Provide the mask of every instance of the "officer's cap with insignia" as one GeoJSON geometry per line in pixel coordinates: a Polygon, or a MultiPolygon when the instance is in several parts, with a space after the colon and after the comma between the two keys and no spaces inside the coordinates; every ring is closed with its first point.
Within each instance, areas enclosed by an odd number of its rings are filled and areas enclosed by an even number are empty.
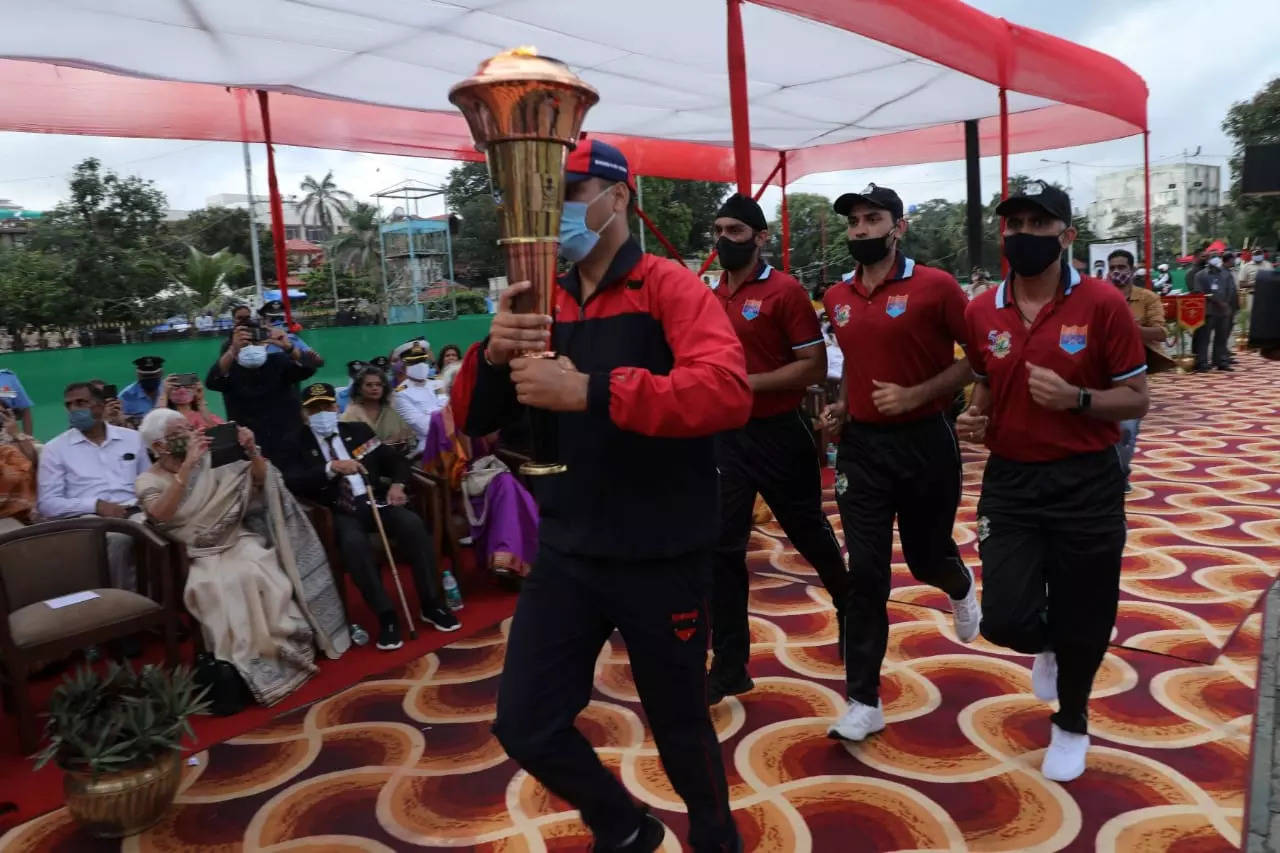
{"type": "Polygon", "coordinates": [[[364,369],[368,366],[368,363],[362,360],[352,360],[347,363],[347,370],[349,377],[353,378],[359,374],[364,369]]]}
{"type": "Polygon", "coordinates": [[[314,403],[319,402],[336,403],[336,393],[333,385],[321,382],[309,384],[305,389],[302,398],[302,405],[308,406],[314,403]]]}
{"type": "Polygon", "coordinates": [[[411,347],[402,354],[401,358],[405,364],[414,364],[429,360],[431,356],[430,350],[423,346],[422,341],[414,341],[411,347]]]}
{"type": "Polygon", "coordinates": [[[430,342],[424,337],[416,337],[394,348],[392,355],[393,359],[403,359],[405,354],[416,346],[421,346],[430,354],[430,342]]]}
{"type": "Polygon", "coordinates": [[[163,373],[164,358],[153,356],[144,356],[136,359],[132,363],[136,366],[136,371],[139,376],[154,376],[163,373]]]}
{"type": "Polygon", "coordinates": [[[283,303],[279,300],[273,300],[265,303],[260,312],[265,315],[284,315],[283,303]]]}
{"type": "Polygon", "coordinates": [[[385,372],[389,369],[390,361],[386,356],[379,356],[369,360],[369,366],[375,367],[385,372]]]}

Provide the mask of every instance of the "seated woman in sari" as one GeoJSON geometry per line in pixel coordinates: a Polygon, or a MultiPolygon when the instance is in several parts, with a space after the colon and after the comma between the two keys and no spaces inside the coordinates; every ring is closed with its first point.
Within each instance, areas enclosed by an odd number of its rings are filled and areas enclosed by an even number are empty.
{"type": "Polygon", "coordinates": [[[162,408],[151,411],[139,426],[143,444],[154,453],[158,461],[135,480],[139,503],[160,531],[185,545],[191,562],[183,596],[187,608],[200,623],[206,647],[217,659],[233,663],[257,702],[271,706],[295,690],[315,672],[315,647],[335,659],[350,646],[345,617],[322,547],[301,508],[286,489],[280,474],[259,452],[249,429],[239,428],[240,443],[248,458],[213,467],[206,437],[174,409],[162,408]]]}
{"type": "Polygon", "coordinates": [[[203,385],[196,374],[171,374],[165,378],[155,408],[169,408],[180,412],[193,428],[201,430],[226,422],[220,417],[209,411],[206,405],[203,385]]]}
{"type": "MultiPolygon", "coordinates": [[[[443,408],[432,414],[421,467],[447,480],[449,489],[463,492],[463,507],[469,523],[478,562],[500,576],[526,576],[537,551],[538,509],[530,494],[512,472],[492,469],[496,458],[491,455],[497,444],[496,435],[472,439],[461,432],[460,423],[465,417],[459,401],[450,400],[443,408]]],[[[450,391],[462,364],[454,362],[440,376],[446,392],[450,391]]]]}
{"type": "Polygon", "coordinates": [[[396,412],[392,402],[392,389],[383,372],[379,368],[371,366],[360,371],[353,380],[349,405],[338,419],[348,422],[362,422],[370,426],[381,441],[409,457],[417,453],[418,437],[412,427],[396,412]]]}
{"type": "Polygon", "coordinates": [[[33,520],[31,516],[36,504],[36,476],[38,465],[38,457],[32,437],[22,432],[20,422],[8,406],[0,404],[0,534],[18,529],[28,524],[33,520]]]}

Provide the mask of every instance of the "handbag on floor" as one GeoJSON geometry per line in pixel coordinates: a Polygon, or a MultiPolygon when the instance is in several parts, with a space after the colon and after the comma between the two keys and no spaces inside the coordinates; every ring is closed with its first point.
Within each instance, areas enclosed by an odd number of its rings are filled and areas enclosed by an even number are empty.
{"type": "Polygon", "coordinates": [[[210,653],[204,652],[197,655],[193,675],[197,686],[209,688],[205,698],[210,704],[209,713],[215,716],[228,716],[238,713],[254,701],[246,684],[234,665],[229,662],[217,659],[210,653]]]}

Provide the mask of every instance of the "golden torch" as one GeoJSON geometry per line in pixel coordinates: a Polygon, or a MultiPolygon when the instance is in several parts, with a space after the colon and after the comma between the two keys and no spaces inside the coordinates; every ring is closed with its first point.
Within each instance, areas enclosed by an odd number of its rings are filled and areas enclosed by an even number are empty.
{"type": "MultiPolygon", "coordinates": [[[[464,115],[478,150],[486,155],[499,224],[509,283],[529,280],[533,287],[512,305],[516,312],[552,315],[557,274],[557,253],[564,194],[564,169],[567,152],[576,145],[586,111],[599,101],[598,93],[558,60],[537,55],[535,49],[526,47],[502,53],[483,62],[474,75],[451,88],[449,99],[464,115]]],[[[541,475],[564,472],[565,466],[555,461],[558,455],[552,418],[537,412],[532,424],[535,461],[521,467],[522,474],[541,475]]],[[[545,348],[526,355],[551,358],[555,354],[545,348]]]]}

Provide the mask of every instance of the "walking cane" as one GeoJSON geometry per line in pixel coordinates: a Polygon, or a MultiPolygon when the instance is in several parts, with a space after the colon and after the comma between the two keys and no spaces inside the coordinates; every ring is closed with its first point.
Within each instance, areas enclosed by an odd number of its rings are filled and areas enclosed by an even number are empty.
{"type": "Polygon", "coordinates": [[[373,488],[362,466],[361,467],[361,477],[365,484],[371,509],[386,556],[390,565],[392,575],[406,618],[410,639],[416,639],[417,634],[414,620],[412,616],[398,572],[397,565],[384,528],[373,488]]]}

